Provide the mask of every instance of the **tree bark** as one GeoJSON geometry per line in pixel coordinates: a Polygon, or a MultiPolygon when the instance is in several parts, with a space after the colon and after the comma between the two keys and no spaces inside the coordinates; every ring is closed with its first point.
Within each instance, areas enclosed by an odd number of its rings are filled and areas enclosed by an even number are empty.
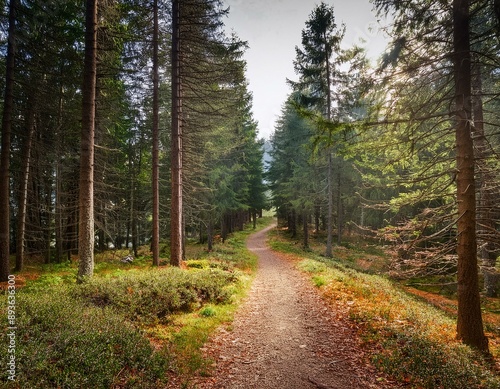
{"type": "Polygon", "coordinates": [[[304,249],[309,249],[309,237],[308,222],[309,216],[307,212],[305,211],[304,211],[302,216],[303,220],[302,219],[303,225],[303,243],[304,249]]]}
{"type": "Polygon", "coordinates": [[[454,77],[455,85],[455,103],[457,163],[457,197],[459,218],[458,223],[458,244],[457,248],[458,260],[458,301],[457,338],[461,340],[466,344],[484,352],[488,352],[488,341],[484,334],[481,312],[478,278],[476,232],[476,210],[473,141],[471,137],[471,62],[469,20],[469,0],[453,0],[454,77]]]}
{"type": "Polygon", "coordinates": [[[326,257],[330,258],[333,256],[332,249],[333,224],[333,196],[332,173],[332,153],[329,146],[328,151],[328,157],[327,180],[327,187],[328,185],[327,193],[328,199],[327,230],[327,242],[325,254],[326,257]]]}
{"type": "Polygon", "coordinates": [[[94,152],[95,116],[96,82],[97,46],[97,0],[86,0],[86,9],[85,54],[82,96],[82,130],[81,135],[79,197],[79,231],[78,248],[79,260],[78,281],[82,282],[84,278],[93,276],[94,264],[94,152]]]}
{"type": "Polygon", "coordinates": [[[2,121],[1,153],[0,160],[0,282],[7,281],[10,271],[9,259],[10,251],[10,206],[9,202],[10,196],[9,175],[10,163],[11,134],[14,96],[13,97],[14,79],[15,53],[16,47],[16,16],[17,0],[11,0],[9,6],[9,23],[6,66],[6,80],[2,121]]]}
{"type": "MultiPolygon", "coordinates": [[[[333,225],[333,189],[332,174],[333,166],[331,144],[331,139],[332,135],[330,132],[329,137],[327,150],[328,154],[327,183],[328,187],[327,191],[328,199],[327,229],[327,243],[325,252],[325,256],[329,258],[333,257],[332,249],[333,225]]],[[[329,59],[331,54],[328,51],[328,47],[326,32],[324,38],[326,54],[326,64],[327,92],[326,101],[327,99],[327,119],[330,121],[332,117],[331,106],[331,72],[329,59]]]]}
{"type": "MultiPolygon", "coordinates": [[[[62,137],[63,107],[64,88],[62,81],[59,87],[58,105],[57,136],[56,144],[57,156],[57,160],[55,170],[55,250],[55,259],[56,263],[62,263],[63,247],[63,215],[62,192],[62,166],[61,159],[62,151],[64,147],[62,137]]],[[[61,77],[64,73],[64,67],[61,65],[60,73],[61,77]]]]}
{"type": "Polygon", "coordinates": [[[340,245],[342,241],[343,231],[343,225],[344,221],[343,218],[342,195],[341,187],[342,181],[342,177],[340,167],[340,163],[339,166],[339,170],[337,173],[337,183],[338,187],[337,198],[337,243],[340,245]]]}
{"type": "Polygon", "coordinates": [[[16,248],[16,263],[15,270],[20,272],[23,268],[25,249],[26,215],[27,207],[28,184],[30,168],[31,152],[33,140],[33,136],[35,131],[35,111],[34,106],[37,104],[32,104],[28,114],[27,129],[26,137],[23,148],[23,153],[21,166],[21,174],[17,223],[16,248]]]}
{"type": "Polygon", "coordinates": [[[159,39],[158,16],[158,0],[154,0],[153,9],[154,14],[153,39],[153,120],[153,128],[152,139],[153,143],[152,152],[152,189],[153,193],[152,226],[152,243],[151,245],[153,261],[153,266],[159,266],[159,237],[160,233],[159,220],[159,72],[158,53],[159,39]]]}
{"type": "Polygon", "coordinates": [[[171,84],[172,92],[172,112],[171,117],[172,121],[171,136],[171,220],[170,243],[170,263],[174,266],[180,266],[183,258],[183,222],[182,217],[183,201],[182,162],[182,120],[181,115],[182,107],[181,84],[181,63],[180,10],[180,0],[172,0],[172,80],[171,84]]]}
{"type": "Polygon", "coordinates": [[[213,222],[211,218],[210,218],[207,225],[207,249],[210,253],[213,249],[213,222]]]}

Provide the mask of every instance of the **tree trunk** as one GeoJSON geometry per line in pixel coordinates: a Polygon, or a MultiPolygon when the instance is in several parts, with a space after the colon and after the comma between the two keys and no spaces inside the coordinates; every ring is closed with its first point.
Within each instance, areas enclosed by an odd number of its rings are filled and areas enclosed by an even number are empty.
{"type": "Polygon", "coordinates": [[[314,221],[316,234],[318,234],[320,230],[320,219],[321,209],[320,205],[316,205],[315,207],[314,216],[314,221]]]}
{"type": "MultiPolygon", "coordinates": [[[[56,263],[62,263],[63,247],[63,215],[62,192],[62,169],[61,158],[63,147],[62,133],[63,111],[63,95],[64,91],[63,84],[62,81],[59,87],[58,105],[57,134],[56,142],[57,160],[55,170],[55,259],[56,263]]],[[[61,79],[65,69],[61,65],[61,79]]]]}
{"type": "Polygon", "coordinates": [[[51,247],[52,233],[51,229],[52,223],[52,218],[53,214],[52,209],[52,200],[53,196],[52,191],[53,186],[52,177],[48,178],[50,179],[46,179],[45,186],[45,195],[46,195],[44,207],[45,223],[46,227],[45,231],[45,248],[45,263],[48,264],[51,262],[52,258],[52,245],[51,247]]]}
{"type": "Polygon", "coordinates": [[[291,238],[295,239],[297,236],[297,231],[298,217],[297,213],[295,209],[292,209],[291,214],[291,220],[292,224],[290,228],[291,232],[291,238]]]}
{"type": "MultiPolygon", "coordinates": [[[[134,257],[137,257],[137,214],[136,210],[135,189],[135,180],[136,182],[135,173],[135,169],[132,159],[132,146],[130,146],[129,160],[130,174],[130,223],[130,230],[131,240],[133,252],[134,257]]],[[[159,263],[155,263],[154,252],[154,233],[153,236],[152,242],[153,260],[153,265],[159,266],[159,263]]],[[[154,223],[154,213],[153,215],[153,225],[154,223]]],[[[127,235],[127,240],[128,242],[128,233],[127,235]]],[[[129,247],[127,242],[127,248],[129,247]]]]}
{"type": "Polygon", "coordinates": [[[213,250],[213,222],[211,218],[209,219],[207,226],[207,249],[209,252],[213,250]]]}
{"type": "Polygon", "coordinates": [[[343,229],[343,222],[344,224],[343,215],[342,199],[341,184],[341,179],[342,179],[340,166],[339,165],[339,170],[337,174],[337,181],[338,186],[337,199],[337,243],[340,245],[342,241],[343,229]]]}
{"type": "Polygon", "coordinates": [[[30,167],[31,152],[33,140],[33,135],[35,131],[35,115],[34,104],[33,104],[28,114],[27,129],[26,137],[23,149],[23,153],[21,167],[21,174],[17,223],[16,246],[16,263],[15,270],[20,271],[23,269],[25,241],[26,223],[27,200],[28,192],[28,186],[30,167]]]}
{"type": "Polygon", "coordinates": [[[85,54],[82,96],[82,123],[80,161],[79,216],[78,248],[79,260],[78,281],[82,282],[85,277],[92,277],[94,268],[94,182],[93,178],[94,172],[94,144],[95,122],[96,79],[97,29],[97,0],[86,0],[86,9],[85,54]]]}
{"type": "Polygon", "coordinates": [[[10,196],[9,180],[11,137],[13,106],[14,71],[15,61],[16,33],[16,16],[17,0],[11,0],[9,6],[9,22],[7,52],[6,65],[6,79],[2,121],[1,152],[0,161],[0,282],[7,281],[10,271],[9,259],[10,251],[10,206],[9,202],[10,196]]]}
{"type": "Polygon", "coordinates": [[[153,39],[153,120],[153,128],[152,139],[153,143],[152,152],[152,189],[153,193],[152,226],[152,244],[151,244],[153,260],[153,266],[159,266],[159,236],[160,232],[159,221],[159,75],[158,52],[159,40],[158,15],[158,0],[154,0],[153,9],[154,14],[153,39]]]}
{"type": "Polygon", "coordinates": [[[59,157],[56,164],[56,177],[55,175],[56,182],[55,205],[55,246],[56,244],[55,259],[56,263],[62,263],[63,247],[63,216],[62,193],[61,162],[59,157]]]}
{"type": "Polygon", "coordinates": [[[171,84],[172,96],[172,112],[171,117],[172,121],[171,136],[171,206],[170,256],[170,263],[174,266],[180,266],[182,261],[183,255],[182,249],[183,245],[183,232],[182,228],[183,224],[182,215],[183,204],[182,159],[182,120],[181,115],[182,107],[181,84],[181,64],[180,53],[181,49],[180,34],[180,0],[172,0],[172,80],[171,84]]]}
{"type": "MultiPolygon", "coordinates": [[[[327,150],[328,154],[327,183],[328,187],[327,191],[328,199],[327,230],[327,243],[325,252],[325,256],[329,258],[333,257],[332,250],[333,220],[333,189],[332,174],[333,166],[331,145],[332,141],[332,135],[330,132],[329,137],[327,150]]],[[[331,53],[327,52],[329,47],[325,30],[324,40],[326,53],[325,52],[326,63],[327,93],[326,99],[327,101],[327,120],[332,120],[331,103],[331,72],[329,60],[331,53]]]]}
{"type": "Polygon", "coordinates": [[[327,178],[327,182],[328,190],[327,188],[328,203],[327,226],[327,242],[325,254],[326,257],[330,258],[333,256],[332,249],[333,222],[333,202],[332,173],[332,153],[329,147],[328,150],[328,161],[327,178]]]}
{"type": "Polygon", "coordinates": [[[303,220],[303,243],[304,249],[309,249],[309,237],[308,222],[309,216],[307,212],[305,211],[304,211],[302,216],[303,220]]]}
{"type": "Polygon", "coordinates": [[[458,223],[458,244],[457,248],[458,260],[458,301],[457,338],[461,340],[466,344],[484,352],[488,352],[488,341],[484,334],[481,311],[478,279],[476,233],[476,212],[473,141],[471,135],[471,61],[469,27],[469,0],[453,0],[454,79],[455,83],[455,100],[457,164],[457,181],[458,223]]]}

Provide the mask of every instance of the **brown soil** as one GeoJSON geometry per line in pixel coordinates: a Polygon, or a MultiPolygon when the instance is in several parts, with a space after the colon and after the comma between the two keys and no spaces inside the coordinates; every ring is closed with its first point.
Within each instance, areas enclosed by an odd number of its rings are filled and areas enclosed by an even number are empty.
{"type": "Polygon", "coordinates": [[[347,319],[343,319],[345,313],[325,303],[305,275],[294,268],[293,263],[268,248],[265,243],[266,233],[272,226],[251,236],[248,241],[248,248],[259,256],[259,268],[247,299],[229,327],[221,328],[205,347],[206,355],[214,360],[214,370],[212,376],[198,379],[195,387],[201,389],[228,388],[278,388],[282,389],[335,388],[349,389],[354,388],[394,388],[399,387],[382,376],[369,362],[365,352],[362,348],[354,330],[347,319]]]}

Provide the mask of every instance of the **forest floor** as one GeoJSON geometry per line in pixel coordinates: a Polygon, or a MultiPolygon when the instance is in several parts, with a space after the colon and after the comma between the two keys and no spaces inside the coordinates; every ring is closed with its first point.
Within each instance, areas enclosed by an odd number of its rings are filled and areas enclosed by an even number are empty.
{"type": "MultiPolygon", "coordinates": [[[[204,347],[205,356],[214,361],[210,377],[199,377],[192,382],[197,389],[226,388],[288,388],[292,389],[323,388],[397,388],[401,386],[384,376],[370,364],[367,350],[363,347],[345,312],[327,305],[304,274],[295,268],[293,263],[280,254],[272,251],[266,244],[266,233],[273,227],[269,227],[249,237],[247,247],[259,257],[259,266],[256,276],[246,300],[236,316],[234,322],[221,327],[204,347]]],[[[168,387],[180,387],[174,378],[168,387]]]]}

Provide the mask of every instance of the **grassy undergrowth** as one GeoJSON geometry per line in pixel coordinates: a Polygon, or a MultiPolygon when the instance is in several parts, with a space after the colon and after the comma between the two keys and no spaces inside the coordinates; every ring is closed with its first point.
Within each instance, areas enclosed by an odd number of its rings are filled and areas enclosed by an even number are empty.
{"type": "MultiPolygon", "coordinates": [[[[210,362],[203,359],[200,349],[212,331],[222,323],[230,322],[239,301],[245,293],[256,265],[256,257],[245,249],[245,239],[254,229],[249,228],[235,233],[224,243],[217,244],[212,252],[207,252],[203,246],[194,243],[188,244],[188,258],[183,269],[169,267],[153,268],[149,257],[145,255],[130,264],[120,263],[121,253],[97,255],[95,276],[85,284],[75,285],[76,267],[74,263],[48,265],[28,264],[27,271],[16,275],[15,323],[9,323],[7,313],[7,291],[2,292],[2,303],[0,309],[0,321],[3,328],[15,326],[13,338],[15,342],[16,381],[10,381],[7,367],[9,338],[3,337],[0,355],[0,388],[160,388],[166,386],[169,372],[175,375],[189,375],[206,371],[210,362]]],[[[271,218],[259,219],[259,229],[271,222],[271,218]]]]}
{"type": "MultiPolygon", "coordinates": [[[[294,242],[287,240],[283,234],[274,233],[269,244],[276,250],[284,252],[297,261],[300,269],[310,274],[312,280],[327,300],[341,308],[358,330],[367,347],[372,351],[374,364],[381,370],[414,388],[439,388],[448,389],[479,388],[500,388],[500,377],[493,371],[491,363],[484,360],[482,356],[455,340],[455,319],[445,312],[436,308],[408,293],[400,286],[381,275],[367,273],[353,268],[343,259],[328,259],[312,251],[304,251],[294,242]]],[[[358,248],[351,255],[360,255],[358,248]]]]}

